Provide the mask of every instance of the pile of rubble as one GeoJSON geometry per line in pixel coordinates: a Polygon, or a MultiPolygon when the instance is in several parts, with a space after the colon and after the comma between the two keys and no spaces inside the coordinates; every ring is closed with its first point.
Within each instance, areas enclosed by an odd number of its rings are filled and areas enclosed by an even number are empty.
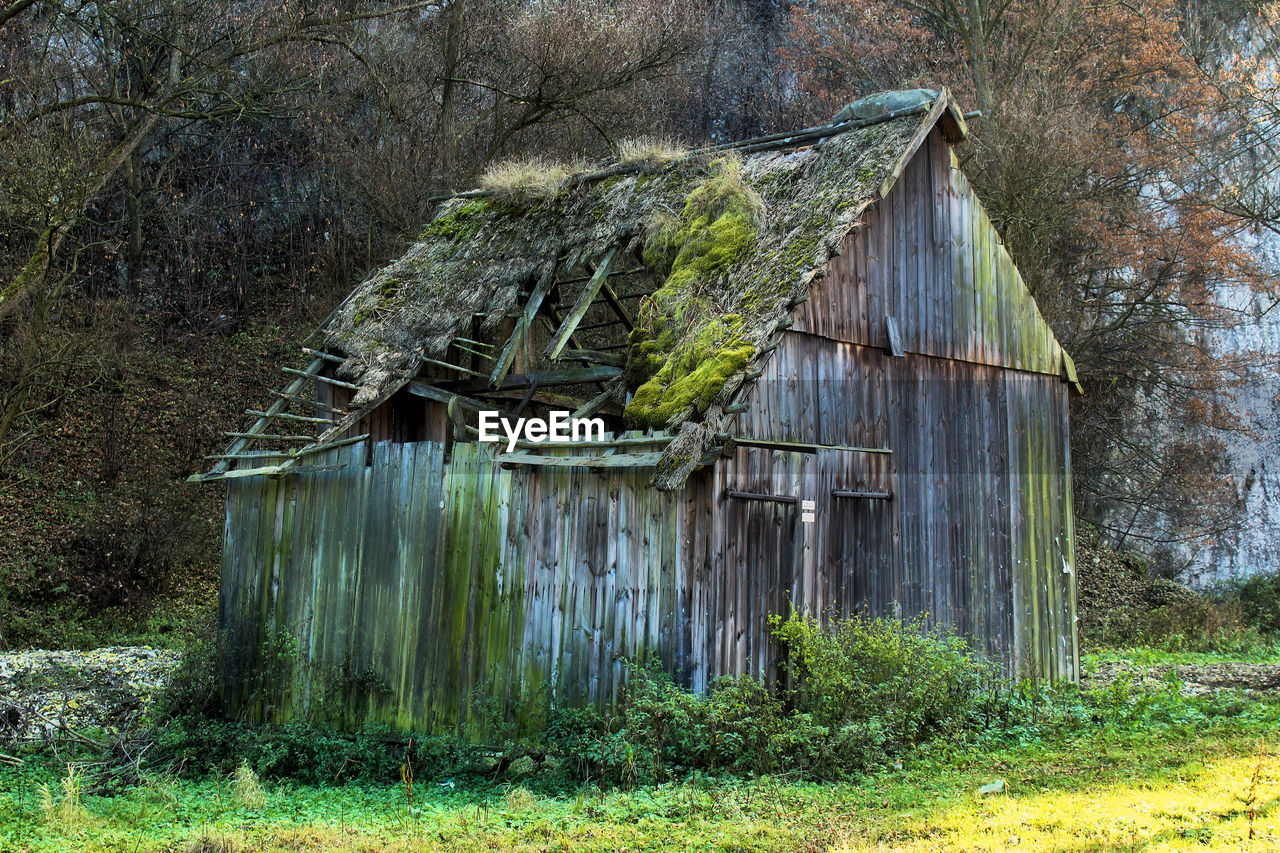
{"type": "Polygon", "coordinates": [[[1166,683],[1171,673],[1181,682],[1183,694],[1196,695],[1218,689],[1240,689],[1251,695],[1275,697],[1280,694],[1280,665],[1233,662],[1207,664],[1165,665],[1138,664],[1127,661],[1108,661],[1094,664],[1081,678],[1082,686],[1089,688],[1105,687],[1118,679],[1125,679],[1137,686],[1154,689],[1166,683]]]}
{"type": "Polygon", "coordinates": [[[114,647],[85,651],[31,651],[0,653],[0,744],[43,737],[59,731],[100,729],[117,732],[130,727],[167,683],[179,659],[179,651],[140,647],[114,647]]]}

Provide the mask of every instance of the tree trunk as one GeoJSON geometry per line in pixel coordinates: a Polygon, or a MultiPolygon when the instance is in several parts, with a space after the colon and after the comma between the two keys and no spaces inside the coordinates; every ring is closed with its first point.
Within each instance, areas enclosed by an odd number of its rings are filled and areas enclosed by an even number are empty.
{"type": "Polygon", "coordinates": [[[456,189],[458,161],[461,141],[458,137],[457,108],[457,74],[465,11],[465,0],[452,0],[445,13],[445,34],[443,48],[443,83],[440,122],[441,158],[441,180],[444,187],[451,192],[456,189]]]}

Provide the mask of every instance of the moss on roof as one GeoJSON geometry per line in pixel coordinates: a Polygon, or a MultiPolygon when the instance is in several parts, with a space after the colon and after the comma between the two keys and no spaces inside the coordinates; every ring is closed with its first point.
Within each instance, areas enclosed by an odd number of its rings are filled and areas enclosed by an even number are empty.
{"type": "MultiPolygon", "coordinates": [[[[756,154],[741,160],[701,157],[677,161],[653,172],[616,175],[602,181],[567,181],[554,197],[543,200],[454,199],[446,203],[403,257],[367,278],[337,312],[326,329],[326,344],[349,357],[339,374],[363,386],[355,405],[376,399],[390,386],[417,373],[423,358],[441,358],[455,337],[472,335],[473,317],[484,314],[480,332],[497,335],[505,315],[519,307],[522,290],[558,262],[565,271],[583,262],[598,262],[614,245],[641,256],[667,278],[641,314],[625,379],[634,395],[626,411],[636,422],[681,430],[698,423],[698,435],[711,435],[747,369],[776,334],[794,299],[804,294],[880,187],[928,116],[916,114],[845,132],[804,149],[756,154]]],[[[699,447],[687,447],[661,467],[655,485],[677,486],[700,461],[699,447]]]]}

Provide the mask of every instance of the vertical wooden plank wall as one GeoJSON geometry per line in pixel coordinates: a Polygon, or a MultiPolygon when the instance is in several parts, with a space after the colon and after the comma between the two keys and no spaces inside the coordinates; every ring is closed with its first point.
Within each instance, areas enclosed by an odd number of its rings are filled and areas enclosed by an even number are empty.
{"type": "Polygon", "coordinates": [[[773,440],[892,449],[889,457],[838,451],[820,452],[800,493],[818,504],[819,522],[809,535],[820,556],[810,588],[826,590],[825,599],[807,602],[808,609],[926,617],[929,622],[954,625],[1017,673],[1072,678],[1077,671],[1071,562],[1073,558],[1066,386],[1061,379],[1063,354],[941,134],[935,129],[885,199],[870,208],[795,318],[748,398],[749,410],[738,418],[735,434],[773,440]],[[830,498],[834,490],[893,491],[893,502],[830,498]],[[906,355],[897,359],[888,353],[886,317],[895,318],[906,355]]]}
{"type": "Polygon", "coordinates": [[[230,480],[221,610],[228,637],[226,699],[254,719],[282,720],[307,714],[346,726],[378,722],[406,729],[446,731],[468,722],[481,731],[493,716],[533,726],[549,691],[565,702],[603,705],[615,699],[626,678],[626,662],[654,654],[673,672],[684,662],[677,647],[687,635],[681,622],[680,557],[687,554],[683,496],[649,489],[650,469],[622,470],[606,475],[575,468],[501,468],[487,445],[457,444],[446,462],[442,443],[374,444],[367,467],[363,442],[329,452],[309,470],[278,480],[260,477],[230,480]],[[291,644],[284,685],[262,683],[291,644]]]}

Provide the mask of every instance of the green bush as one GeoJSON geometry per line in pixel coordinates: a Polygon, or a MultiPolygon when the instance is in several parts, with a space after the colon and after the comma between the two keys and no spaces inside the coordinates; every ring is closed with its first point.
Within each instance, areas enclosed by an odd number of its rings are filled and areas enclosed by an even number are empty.
{"type": "Polygon", "coordinates": [[[799,755],[815,774],[861,771],[887,762],[894,756],[941,733],[967,725],[975,713],[984,688],[995,676],[990,666],[977,658],[963,638],[940,630],[927,630],[920,621],[906,623],[887,619],[849,618],[825,628],[812,619],[794,616],[785,621],[775,619],[774,634],[785,646],[791,683],[788,700],[793,719],[804,724],[810,733],[799,755]]]}
{"type": "Polygon", "coordinates": [[[1273,637],[1280,636],[1280,572],[1252,576],[1241,583],[1235,592],[1241,606],[1245,620],[1260,631],[1273,637]]]}
{"type": "Polygon", "coordinates": [[[993,697],[990,687],[998,682],[991,667],[977,659],[963,640],[947,632],[925,630],[921,623],[856,617],[824,627],[811,619],[774,620],[773,632],[787,660],[783,680],[771,686],[745,676],[720,679],[706,694],[692,694],[656,668],[635,668],[624,700],[610,717],[579,709],[554,713],[546,736],[547,753],[558,756],[577,778],[613,784],[660,781],[694,772],[756,774],[785,771],[811,778],[829,778],[862,772],[888,763],[911,748],[941,734],[976,727],[1004,697],[993,697]]]}

